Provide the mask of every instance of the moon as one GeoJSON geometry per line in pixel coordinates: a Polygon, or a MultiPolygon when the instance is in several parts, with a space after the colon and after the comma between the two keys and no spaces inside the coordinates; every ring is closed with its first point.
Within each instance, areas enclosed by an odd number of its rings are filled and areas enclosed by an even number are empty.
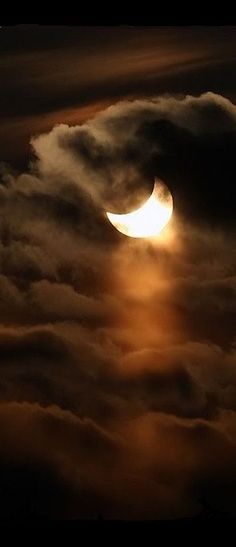
{"type": "Polygon", "coordinates": [[[138,209],[126,214],[115,214],[110,212],[106,212],[107,217],[112,225],[121,233],[127,236],[135,238],[145,238],[159,235],[171,218],[173,210],[173,199],[169,190],[165,184],[158,179],[155,179],[153,191],[151,195],[145,203],[138,209]]]}

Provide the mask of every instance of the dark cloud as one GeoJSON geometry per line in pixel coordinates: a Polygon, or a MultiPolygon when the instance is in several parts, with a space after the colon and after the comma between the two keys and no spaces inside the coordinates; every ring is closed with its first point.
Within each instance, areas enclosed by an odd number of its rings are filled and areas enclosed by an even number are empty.
{"type": "Polygon", "coordinates": [[[74,517],[97,518],[96,511],[99,507],[99,494],[95,491],[90,469],[94,451],[96,450],[98,468],[111,464],[116,456],[116,447],[117,441],[107,434],[89,420],[80,420],[68,412],[64,412],[55,407],[44,409],[37,405],[11,403],[1,406],[1,440],[4,447],[1,451],[1,467],[0,482],[2,489],[3,497],[1,505],[1,518],[43,518],[74,517]],[[14,448],[16,442],[18,446],[17,455],[14,448]]]}
{"type": "Polygon", "coordinates": [[[234,219],[234,182],[231,174],[234,167],[234,161],[236,140],[235,121],[235,107],[229,100],[211,93],[207,93],[198,98],[188,96],[182,100],[169,97],[158,98],[151,101],[138,101],[121,103],[110,108],[82,126],[69,128],[65,125],[58,126],[48,135],[42,135],[32,141],[33,147],[39,159],[39,169],[46,176],[55,176],[58,168],[69,178],[87,191],[99,205],[114,210],[131,209],[150,193],[154,176],[159,176],[167,181],[173,194],[176,205],[180,213],[214,222],[226,220],[224,211],[227,210],[227,220],[234,219]]]}
{"type": "Polygon", "coordinates": [[[2,505],[2,516],[6,518],[96,518],[100,513],[107,518],[138,518],[142,516],[149,518],[172,516],[200,513],[201,509],[200,499],[206,497],[213,510],[223,510],[232,515],[234,505],[230,503],[234,483],[235,445],[220,431],[220,424],[212,426],[201,420],[193,422],[155,414],[146,414],[123,425],[123,441],[121,441],[121,429],[112,437],[89,420],[80,420],[72,414],[53,407],[44,409],[37,405],[9,403],[1,405],[0,413],[1,431],[1,469],[0,480],[6,502],[2,505]],[[18,446],[17,455],[14,449],[16,442],[18,446]],[[24,443],[18,444],[23,435],[24,443]],[[112,473],[112,490],[110,479],[112,473]]]}
{"type": "Polygon", "coordinates": [[[203,503],[235,517],[234,489],[235,485],[236,408],[235,291],[234,171],[236,115],[235,106],[226,98],[209,92],[197,97],[159,97],[149,100],[120,102],[78,126],[57,125],[51,131],[32,137],[33,160],[28,171],[20,175],[3,163],[1,170],[0,201],[0,464],[0,487],[6,496],[0,507],[1,518],[97,518],[99,513],[108,518],[175,518],[201,514],[203,503]],[[117,211],[139,204],[151,191],[154,175],[164,179],[174,196],[174,214],[169,226],[160,238],[146,241],[125,238],[110,226],[104,213],[108,206],[117,211]]]}

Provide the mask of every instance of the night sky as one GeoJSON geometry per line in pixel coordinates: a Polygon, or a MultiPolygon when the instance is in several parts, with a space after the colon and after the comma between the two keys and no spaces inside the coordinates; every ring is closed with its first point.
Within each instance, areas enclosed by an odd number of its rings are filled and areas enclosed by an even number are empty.
{"type": "Polygon", "coordinates": [[[86,27],[23,25],[0,28],[0,328],[0,519],[117,519],[134,520],[236,517],[236,239],[235,226],[236,115],[236,27],[191,26],[179,27],[86,27]],[[140,206],[151,194],[155,176],[165,182],[173,196],[174,210],[169,226],[156,238],[139,239],[123,236],[109,222],[104,212],[128,212],[140,206]]]}

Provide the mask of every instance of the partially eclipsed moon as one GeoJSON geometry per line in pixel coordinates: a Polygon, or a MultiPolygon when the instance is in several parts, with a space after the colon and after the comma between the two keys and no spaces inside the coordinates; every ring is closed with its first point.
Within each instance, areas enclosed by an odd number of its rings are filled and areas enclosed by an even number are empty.
{"type": "Polygon", "coordinates": [[[107,217],[113,226],[119,231],[129,237],[140,238],[150,237],[158,235],[166,225],[170,219],[173,211],[173,201],[172,196],[167,187],[164,183],[156,179],[155,182],[153,192],[147,201],[138,209],[132,212],[125,214],[117,214],[106,212],[107,217]]]}

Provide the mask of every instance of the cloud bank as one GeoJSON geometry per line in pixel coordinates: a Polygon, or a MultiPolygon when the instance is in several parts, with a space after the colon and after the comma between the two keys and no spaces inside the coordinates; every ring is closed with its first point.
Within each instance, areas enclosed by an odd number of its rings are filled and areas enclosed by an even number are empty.
{"type": "Polygon", "coordinates": [[[236,142],[236,107],[226,98],[209,92],[197,97],[156,97],[151,100],[119,102],[80,126],[57,125],[48,133],[32,137],[34,158],[27,173],[16,175],[4,163],[1,168],[0,205],[0,350],[1,356],[0,409],[1,463],[0,484],[5,493],[5,502],[1,507],[1,517],[52,518],[96,518],[100,513],[106,518],[176,518],[201,514],[203,499],[219,514],[235,515],[236,379],[235,319],[236,309],[234,181],[236,142]],[[104,210],[124,211],[138,205],[150,194],[155,176],[162,178],[173,194],[175,209],[169,228],[159,240],[132,240],[121,235],[109,226],[104,210]]]}

